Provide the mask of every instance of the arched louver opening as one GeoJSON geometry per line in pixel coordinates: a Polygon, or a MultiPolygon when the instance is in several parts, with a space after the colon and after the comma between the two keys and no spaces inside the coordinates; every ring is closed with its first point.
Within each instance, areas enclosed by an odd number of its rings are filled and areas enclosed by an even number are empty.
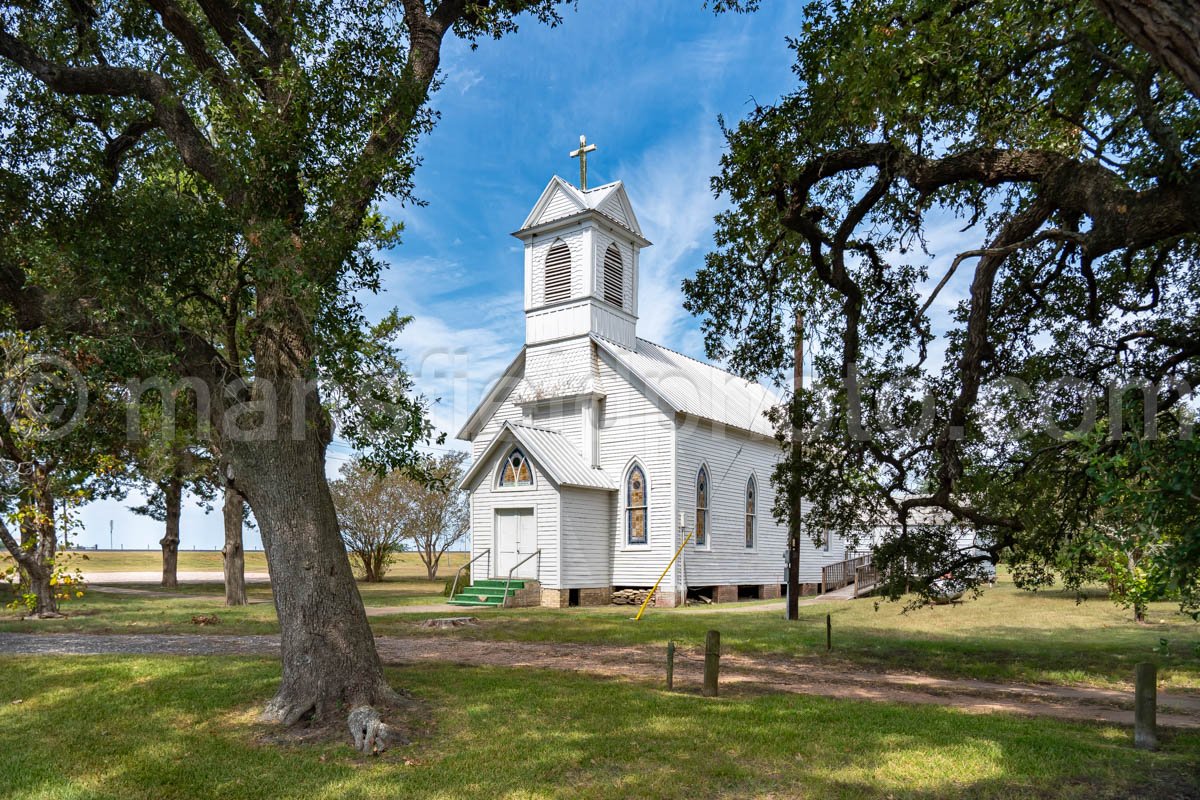
{"type": "Polygon", "coordinates": [[[560,240],[555,242],[551,247],[547,255],[545,265],[545,303],[551,303],[569,299],[571,295],[571,254],[567,245],[560,240]]]}
{"type": "Polygon", "coordinates": [[[603,297],[605,301],[619,307],[623,306],[624,293],[623,262],[620,252],[615,244],[610,244],[606,250],[603,262],[603,297]]]}

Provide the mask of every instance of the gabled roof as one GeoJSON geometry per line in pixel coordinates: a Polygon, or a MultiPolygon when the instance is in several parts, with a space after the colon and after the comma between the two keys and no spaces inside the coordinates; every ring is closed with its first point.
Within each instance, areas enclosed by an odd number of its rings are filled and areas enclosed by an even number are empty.
{"type": "Polygon", "coordinates": [[[556,175],[552,177],[539,199],[515,235],[520,235],[524,232],[548,223],[594,213],[634,234],[647,245],[622,182],[618,181],[583,191],[556,175]]]}
{"type": "Polygon", "coordinates": [[[466,488],[472,485],[493,466],[495,454],[511,444],[517,444],[542,472],[559,486],[616,491],[617,485],[603,469],[591,467],[563,435],[554,431],[505,422],[490,444],[464,476],[459,488],[466,488]]]}
{"type": "Polygon", "coordinates": [[[627,370],[649,391],[653,393],[675,411],[766,436],[773,436],[775,431],[765,414],[771,407],[780,404],[780,399],[765,387],[643,339],[636,339],[636,350],[631,350],[601,337],[593,337],[601,349],[627,370]]]}
{"type": "Polygon", "coordinates": [[[485,394],[476,408],[457,434],[455,438],[468,441],[473,440],[480,430],[492,417],[512,391],[523,380],[526,352],[527,348],[523,346],[515,358],[485,394]]]}
{"type": "Polygon", "coordinates": [[[576,347],[562,348],[536,348],[527,353],[524,374],[511,395],[513,402],[518,404],[535,403],[542,400],[584,396],[604,397],[605,393],[590,346],[584,348],[576,347]]]}

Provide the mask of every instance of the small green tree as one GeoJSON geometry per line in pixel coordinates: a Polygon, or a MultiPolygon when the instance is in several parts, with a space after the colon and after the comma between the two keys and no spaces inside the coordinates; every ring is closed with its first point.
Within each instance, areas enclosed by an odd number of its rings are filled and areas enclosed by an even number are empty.
{"type": "Polygon", "coordinates": [[[405,536],[412,544],[427,570],[427,578],[432,581],[436,579],[440,562],[445,553],[466,538],[470,530],[470,506],[466,492],[459,488],[469,454],[457,452],[428,460],[420,481],[409,479],[408,493],[411,499],[411,513],[406,524],[405,536]]]}
{"type": "Polygon", "coordinates": [[[339,480],[333,481],[330,486],[343,540],[352,558],[357,560],[363,580],[367,582],[382,581],[394,557],[405,549],[406,529],[414,501],[410,494],[410,482],[397,471],[381,474],[360,460],[342,466],[339,480]]]}
{"type": "Polygon", "coordinates": [[[45,338],[13,333],[0,333],[0,538],[15,563],[6,577],[17,577],[19,602],[39,618],[59,616],[58,601],[71,598],[81,590],[79,570],[58,549],[70,523],[69,510],[90,499],[119,492],[120,461],[115,457],[114,405],[88,401],[89,391],[96,387],[75,364],[86,364],[86,353],[67,353],[45,338]]]}

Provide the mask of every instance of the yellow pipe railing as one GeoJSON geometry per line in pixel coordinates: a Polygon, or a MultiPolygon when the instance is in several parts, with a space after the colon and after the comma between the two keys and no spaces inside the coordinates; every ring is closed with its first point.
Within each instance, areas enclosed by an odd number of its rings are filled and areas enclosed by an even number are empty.
{"type": "Polygon", "coordinates": [[[684,540],[663,572],[652,588],[646,599],[645,599],[633,621],[637,621],[641,619],[646,608],[651,600],[654,596],[659,586],[691,538],[694,532],[694,529],[684,540]]]}

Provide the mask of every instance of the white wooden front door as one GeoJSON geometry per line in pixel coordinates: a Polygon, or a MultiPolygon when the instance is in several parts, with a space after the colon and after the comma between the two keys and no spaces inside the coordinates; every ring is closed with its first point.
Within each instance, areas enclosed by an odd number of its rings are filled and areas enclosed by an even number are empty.
{"type": "MultiPolygon", "coordinates": [[[[502,509],[496,511],[495,528],[495,536],[496,568],[494,577],[503,579],[508,577],[510,568],[537,551],[537,540],[533,509],[502,509]]],[[[537,578],[538,558],[534,557],[516,569],[512,577],[533,579],[537,578]]]]}

